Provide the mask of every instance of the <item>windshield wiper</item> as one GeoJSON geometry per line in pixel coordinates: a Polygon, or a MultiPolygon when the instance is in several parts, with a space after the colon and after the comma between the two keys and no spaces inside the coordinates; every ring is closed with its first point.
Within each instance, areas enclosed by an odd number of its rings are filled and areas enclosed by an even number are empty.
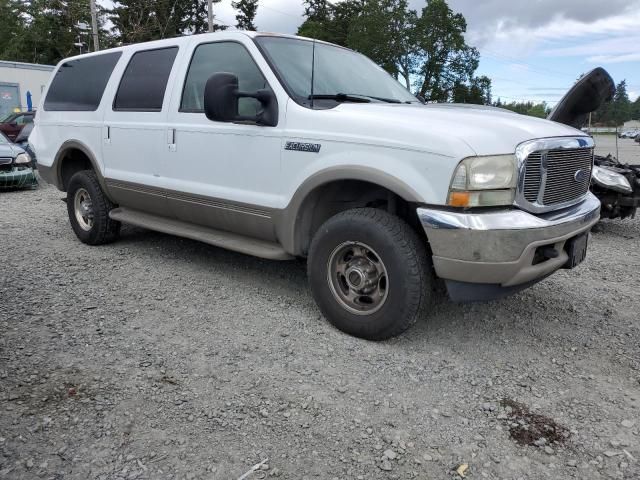
{"type": "Polygon", "coordinates": [[[318,94],[310,95],[307,99],[324,99],[335,100],[339,102],[346,102],[369,103],[371,99],[388,103],[400,104],[401,103],[411,103],[409,102],[403,102],[397,99],[373,96],[361,94],[349,93],[339,93],[335,94],[318,94]]]}
{"type": "Polygon", "coordinates": [[[372,101],[365,96],[356,95],[350,94],[338,93],[336,94],[319,94],[309,95],[307,98],[310,100],[335,100],[339,102],[369,103],[372,101]]]}

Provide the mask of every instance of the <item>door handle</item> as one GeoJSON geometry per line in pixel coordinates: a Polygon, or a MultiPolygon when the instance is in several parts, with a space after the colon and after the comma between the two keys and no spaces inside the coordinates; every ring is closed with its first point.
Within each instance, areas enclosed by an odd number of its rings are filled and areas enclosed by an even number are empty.
{"type": "Polygon", "coordinates": [[[110,144],[111,142],[111,137],[110,126],[105,126],[103,130],[104,134],[103,135],[103,140],[105,144],[110,144]]]}
{"type": "Polygon", "coordinates": [[[171,153],[177,151],[176,138],[176,130],[175,128],[171,128],[167,130],[167,137],[168,149],[171,153]]]}

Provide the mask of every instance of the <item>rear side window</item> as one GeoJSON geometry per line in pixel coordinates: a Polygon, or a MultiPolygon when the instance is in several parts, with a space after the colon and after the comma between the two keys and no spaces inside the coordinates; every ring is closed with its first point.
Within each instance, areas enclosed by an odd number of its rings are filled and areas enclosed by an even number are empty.
{"type": "MultiPolygon", "coordinates": [[[[181,104],[181,112],[204,112],[204,89],[207,81],[214,73],[226,72],[235,74],[238,78],[240,91],[255,91],[269,87],[266,80],[251,56],[243,45],[233,42],[214,42],[216,43],[201,44],[196,48],[186,77],[181,104]]],[[[239,98],[238,110],[240,115],[255,115],[261,108],[261,104],[254,98],[239,98]]]]}
{"type": "Polygon", "coordinates": [[[114,101],[113,110],[145,111],[161,111],[168,80],[174,61],[178,51],[178,47],[171,47],[146,51],[139,51],[133,55],[124,73],[114,101]]]}
{"type": "Polygon", "coordinates": [[[97,110],[110,77],[121,55],[121,51],[109,53],[71,60],[62,64],[54,76],[45,99],[44,109],[48,111],[93,111],[97,110]]]}

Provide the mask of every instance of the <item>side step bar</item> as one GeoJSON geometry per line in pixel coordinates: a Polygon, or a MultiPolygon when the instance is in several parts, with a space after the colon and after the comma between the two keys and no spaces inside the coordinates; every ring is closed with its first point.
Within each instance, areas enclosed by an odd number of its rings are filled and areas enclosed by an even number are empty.
{"type": "Polygon", "coordinates": [[[270,260],[289,260],[295,258],[283,250],[278,244],[219,230],[209,228],[180,221],[124,208],[117,208],[109,212],[110,219],[160,232],[196,240],[215,246],[242,253],[270,260]]]}

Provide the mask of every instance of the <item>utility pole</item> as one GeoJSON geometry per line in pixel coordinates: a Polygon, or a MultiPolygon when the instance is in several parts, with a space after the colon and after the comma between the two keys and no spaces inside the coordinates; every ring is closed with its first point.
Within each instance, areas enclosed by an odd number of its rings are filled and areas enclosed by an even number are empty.
{"type": "Polygon", "coordinates": [[[100,51],[98,31],[97,18],[96,4],[96,0],[90,0],[91,17],[92,23],[92,33],[93,39],[94,51],[100,51]]]}
{"type": "Polygon", "coordinates": [[[208,0],[208,29],[209,33],[214,31],[214,27],[213,20],[214,19],[213,12],[213,0],[208,0]]]}

